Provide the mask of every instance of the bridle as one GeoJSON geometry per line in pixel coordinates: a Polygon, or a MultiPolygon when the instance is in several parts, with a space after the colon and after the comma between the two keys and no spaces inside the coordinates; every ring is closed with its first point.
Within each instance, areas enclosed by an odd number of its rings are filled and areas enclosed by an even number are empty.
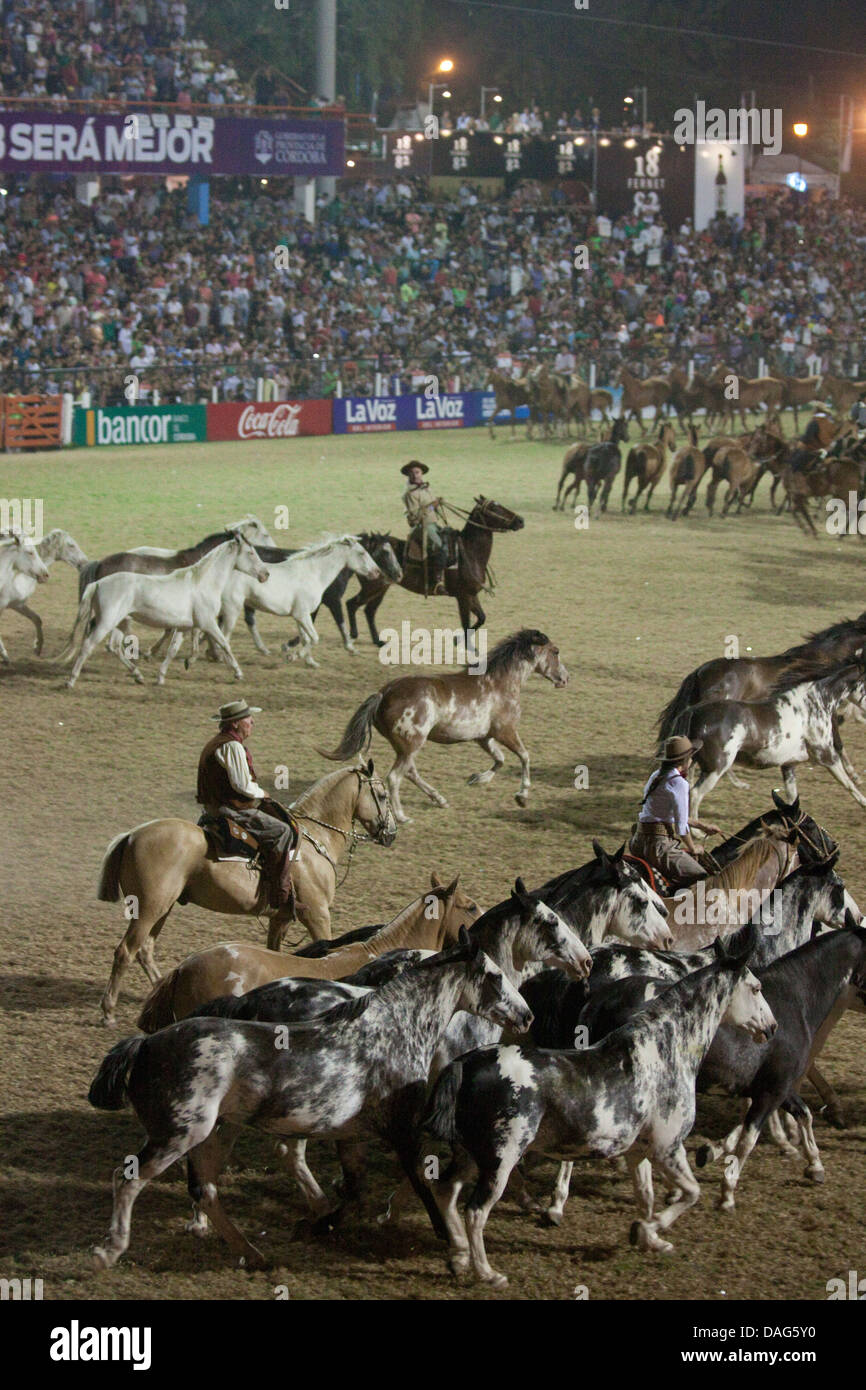
{"type": "Polygon", "coordinates": [[[386,790],[383,785],[381,795],[377,789],[373,776],[359,768],[351,769],[359,778],[359,793],[365,783],[369,786],[378,817],[375,833],[360,832],[355,829],[353,821],[348,830],[304,813],[296,812],[293,803],[291,809],[297,820],[304,820],[339,834],[348,845],[348,860],[344,876],[340,880],[337,863],[325,845],[301,826],[300,835],[311,844],[317,852],[329,862],[338,881],[337,889],[344,883],[351,868],[355,850],[359,844],[370,842],[382,843],[382,837],[394,820],[386,790]]]}

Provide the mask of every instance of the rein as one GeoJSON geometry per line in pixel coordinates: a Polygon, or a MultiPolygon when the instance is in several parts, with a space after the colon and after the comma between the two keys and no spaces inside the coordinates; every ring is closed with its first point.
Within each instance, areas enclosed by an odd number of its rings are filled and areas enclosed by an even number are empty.
{"type": "MultiPolygon", "coordinates": [[[[373,836],[366,832],[357,832],[352,824],[348,831],[340,827],[307,814],[298,812],[293,802],[290,808],[298,820],[304,820],[339,834],[348,842],[348,855],[346,871],[340,880],[337,863],[324,844],[301,826],[301,834],[304,839],[311,843],[317,852],[328,861],[335,873],[336,886],[338,890],[346,880],[350,871],[356,849],[359,844],[373,841],[373,836]]],[[[359,769],[354,769],[359,778],[359,786],[368,781],[384,829],[386,822],[381,816],[381,808],[370,778],[363,776],[359,769]]]]}

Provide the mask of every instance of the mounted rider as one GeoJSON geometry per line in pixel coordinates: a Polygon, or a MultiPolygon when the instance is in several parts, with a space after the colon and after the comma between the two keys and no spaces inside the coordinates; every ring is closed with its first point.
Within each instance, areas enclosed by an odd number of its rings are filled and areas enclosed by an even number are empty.
{"type": "Polygon", "coordinates": [[[851,408],[848,418],[857,424],[858,430],[863,431],[866,427],[866,390],[861,390],[858,394],[857,400],[851,408]]]}
{"type": "Polygon", "coordinates": [[[435,496],[424,479],[429,470],[428,466],[414,459],[399,470],[408,480],[408,485],[403,495],[403,502],[407,520],[411,528],[410,539],[414,536],[420,548],[426,581],[426,560],[431,559],[432,594],[443,594],[447,592],[444,581],[445,570],[447,565],[447,544],[439,526],[445,524],[441,498],[435,496]]]}
{"type": "Polygon", "coordinates": [[[716,825],[689,819],[689,786],[687,775],[692,759],[702,746],[701,740],[692,741],[682,736],[674,736],[666,740],[658,768],[645,784],[637,822],[629,847],[631,853],[662,873],[665,878],[678,886],[707,877],[707,869],[699,861],[699,851],[690,835],[693,827],[709,835],[722,833],[716,825]]]}
{"type": "Polygon", "coordinates": [[[236,827],[241,840],[247,841],[247,833],[259,843],[263,882],[267,884],[270,909],[281,909],[293,899],[290,852],[296,840],[296,827],[287,811],[259,785],[247,744],[253,728],[253,716],[262,712],[260,707],[249,706],[242,698],[223,705],[213,719],[219,721],[219,730],[205,745],[199,758],[196,800],[205,808],[199,825],[218,822],[221,829],[236,827]]]}

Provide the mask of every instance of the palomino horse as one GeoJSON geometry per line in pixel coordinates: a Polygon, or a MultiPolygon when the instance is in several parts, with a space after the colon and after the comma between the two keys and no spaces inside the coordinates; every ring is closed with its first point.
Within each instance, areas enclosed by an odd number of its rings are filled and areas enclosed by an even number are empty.
{"type": "MultiPolygon", "coordinates": [[[[41,575],[14,568],[12,573],[11,584],[4,590],[7,594],[11,591],[12,597],[3,602],[3,589],[0,589],[0,609],[9,608],[28,618],[36,630],[34,649],[37,655],[41,654],[43,646],[43,627],[41,617],[26,604],[37,584],[44,581],[41,575]]],[[[57,560],[61,560],[80,570],[82,566],[87,564],[87,557],[75,541],[66,531],[55,528],[35,544],[35,549],[46,570],[57,560]]],[[[0,543],[14,540],[14,534],[0,532],[0,543]]],[[[5,649],[0,641],[0,660],[8,660],[5,649]]]]}
{"type": "Polygon", "coordinates": [[[773,695],[760,702],[716,701],[686,709],[674,723],[674,732],[703,742],[694,759],[700,774],[690,797],[691,817],[697,819],[701,802],[736,761],[755,767],[781,767],[787,796],[792,800],[797,796],[795,766],[810,759],[825,767],[861,806],[866,806],[866,798],[855,786],[840,755],[838,728],[834,717],[840,705],[851,703],[863,708],[866,703],[866,677],[860,662],[846,665],[818,679],[803,680],[796,674],[778,685],[773,695]]]}
{"type": "MultiPolygon", "coordinates": [[[[78,627],[84,628],[67,687],[73,688],[86,661],[98,645],[129,617],[150,627],[174,630],[156,680],[162,685],[167,668],[180,645],[183,632],[199,628],[208,634],[222,651],[239,681],[243,675],[225,636],[220,631],[217,619],[223,591],[235,569],[253,576],[258,583],[266,583],[270,572],[257,557],[253,546],[238,533],[211,550],[191,566],[161,575],[118,570],[86,586],[68,646],[72,647],[78,627]]],[[[142,672],[120,643],[114,653],[138,683],[143,683],[142,672]]]]}
{"type": "Polygon", "coordinates": [[[659,426],[656,442],[630,449],[626,461],[622,500],[622,511],[626,509],[629,489],[633,479],[637,481],[637,491],[629,503],[629,510],[634,515],[642,492],[648,488],[644,510],[648,511],[653,492],[664,475],[668,450],[676,448],[676,437],[672,425],[666,421],[659,426]]]}
{"type": "Polygon", "coordinates": [[[433,1052],[452,1015],[460,1008],[524,1033],[533,1018],[528,1007],[499,969],[463,930],[459,945],[403,973],[382,989],[347,1003],[293,1031],[290,1047],[281,1046],[281,1026],[215,1018],[187,1019],[151,1037],[136,1036],[120,1043],[107,1055],[89,1091],[89,1101],[98,1108],[119,1109],[128,1095],[149,1136],[133,1170],[117,1181],[109,1239],[93,1253],[102,1266],[111,1267],[128,1246],[132,1204],[143,1186],[188,1152],[192,1191],[203,1212],[244,1263],[262,1266],[264,1259],[225,1214],[218,1200],[217,1181],[243,1124],[285,1137],[334,1139],[338,1142],[346,1179],[341,1206],[329,1219],[336,1226],[346,1204],[359,1199],[357,1168],[365,1140],[379,1140],[395,1150],[407,1175],[438,1225],[438,1214],[420,1175],[420,1119],[433,1052]]]}
{"type": "MultiPolygon", "coordinates": [[[[230,638],[241,612],[249,607],[280,616],[291,616],[297,625],[302,641],[297,653],[310,666],[318,666],[312,655],[312,646],[320,640],[313,621],[313,613],[320,605],[324,593],[346,566],[363,581],[376,583],[386,577],[355,536],[343,535],[312,543],[268,567],[269,581],[265,591],[260,591],[251,576],[235,573],[223,589],[220,617],[220,626],[226,638],[230,638]]],[[[197,632],[193,639],[192,663],[198,652],[199,638],[197,632]]]]}
{"type": "MultiPolygon", "coordinates": [[[[102,863],[97,897],[109,903],[122,897],[135,905],[135,914],[116,950],[110,979],[101,1003],[105,1023],[113,1022],[120,982],[129,965],[136,957],[153,985],[161,978],[153,959],[153,944],[178,900],[222,913],[260,916],[267,913],[268,892],[248,862],[217,861],[200,826],[176,817],[148,822],[113,839],[102,863]]],[[[397,834],[386,791],[370,760],[366,766],[338,769],[319,780],[293,803],[292,810],[303,831],[293,855],[292,878],[297,897],[294,914],[315,938],[330,935],[330,907],[336,892],[339,860],[348,846],[350,854],[362,839],[352,826],[357,819],[372,840],[389,847],[397,834]]],[[[287,906],[271,915],[268,937],[269,946],[279,946],[294,910],[287,906]]]]}
{"type": "MultiPolygon", "coordinates": [[[[445,570],[444,582],[447,594],[457,599],[462,629],[468,631],[472,615],[476,618],[475,627],[482,627],[487,617],[478,600],[478,595],[488,582],[488,573],[494,533],[521,530],[525,524],[523,518],[498,502],[482,497],[475,498],[475,505],[466,518],[464,527],[457,535],[457,563],[445,570]]],[[[352,639],[358,638],[356,611],[363,606],[373,643],[382,646],[375,623],[375,614],[391,581],[384,577],[374,582],[362,580],[359,592],[346,603],[352,639]]],[[[407,540],[389,535],[389,541],[403,570],[400,586],[416,594],[425,594],[425,577],[421,562],[407,559],[407,540]]]]}
{"type": "Polygon", "coordinates": [[[374,728],[390,742],[397,755],[387,779],[396,821],[407,823],[400,799],[400,785],[404,774],[438,806],[448,805],[444,797],[420,777],[414,759],[426,741],[448,744],[476,741],[494,760],[491,768],[468,778],[470,786],[489,782],[504,761],[499,742],[520,759],[522,770],[521,786],[514,798],[520,806],[526,806],[530,785],[530,758],[518,732],[521,688],[534,671],[542,675],[558,689],[566,685],[569,675],[549,637],[537,630],[523,629],[500,642],[489,655],[485,671],[475,674],[469,669],[455,675],[399,677],[368,698],[351,717],[338,748],[322,755],[340,762],[369,746],[374,728]]]}
{"type": "Polygon", "coordinates": [[[353,975],[372,960],[398,950],[440,950],[456,941],[461,927],[470,924],[480,915],[477,903],[459,890],[457,877],[448,885],[435,884],[363,941],[350,942],[320,957],[274,951],[249,943],[224,943],[190,955],[157,983],[143,1005],[137,1024],[146,1032],[154,1032],[224,995],[241,996],[272,981],[288,977],[296,979],[337,980],[353,975]]]}

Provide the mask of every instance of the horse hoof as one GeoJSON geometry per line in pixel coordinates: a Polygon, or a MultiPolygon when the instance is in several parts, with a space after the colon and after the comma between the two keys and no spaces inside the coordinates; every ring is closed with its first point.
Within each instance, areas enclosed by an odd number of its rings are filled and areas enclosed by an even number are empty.
{"type": "Polygon", "coordinates": [[[239,1257],[238,1262],[238,1268],[255,1269],[262,1269],[267,1267],[268,1261],[264,1255],[256,1247],[251,1247],[249,1252],[239,1257]]]}
{"type": "Polygon", "coordinates": [[[824,1117],[832,1127],[839,1130],[843,1130],[847,1128],[846,1122],[841,1112],[831,1107],[827,1107],[823,1112],[824,1117]]]}
{"type": "Polygon", "coordinates": [[[500,1289],[505,1288],[508,1284],[508,1278],[504,1275],[491,1270],[489,1274],[482,1276],[483,1282],[496,1289],[500,1289]]]}
{"type": "Polygon", "coordinates": [[[709,1145],[705,1144],[698,1149],[695,1156],[695,1164],[697,1168],[704,1168],[711,1160],[711,1149],[709,1145]]]}
{"type": "Polygon", "coordinates": [[[716,1209],[720,1211],[731,1212],[735,1211],[735,1202],[732,1194],[718,1198],[715,1203],[716,1209]]]}
{"type": "Polygon", "coordinates": [[[631,1225],[629,1232],[629,1243],[633,1246],[639,1248],[645,1248],[642,1242],[643,1230],[642,1223],[636,1220],[631,1225]]]}
{"type": "Polygon", "coordinates": [[[812,1182],[817,1184],[821,1184],[825,1182],[825,1171],[823,1168],[815,1169],[808,1167],[804,1171],[803,1176],[812,1182]]]}
{"type": "Polygon", "coordinates": [[[515,800],[518,805],[524,808],[528,805],[528,798],[527,794],[521,793],[517,793],[515,796],[515,800]]]}
{"type": "Polygon", "coordinates": [[[191,669],[191,661],[189,657],[184,658],[184,667],[187,672],[191,669]]]}
{"type": "Polygon", "coordinates": [[[117,1023],[116,1015],[113,1013],[103,1015],[100,1020],[101,1026],[106,1027],[115,1027],[117,1023]]]}
{"type": "Polygon", "coordinates": [[[563,1219],[563,1212],[553,1209],[548,1209],[543,1213],[542,1224],[546,1226],[561,1226],[563,1219]]]}
{"type": "Polygon", "coordinates": [[[112,1267],[116,1261],[117,1256],[109,1253],[105,1248],[97,1246],[92,1249],[91,1253],[93,1266],[98,1270],[108,1269],[112,1267]]]}

